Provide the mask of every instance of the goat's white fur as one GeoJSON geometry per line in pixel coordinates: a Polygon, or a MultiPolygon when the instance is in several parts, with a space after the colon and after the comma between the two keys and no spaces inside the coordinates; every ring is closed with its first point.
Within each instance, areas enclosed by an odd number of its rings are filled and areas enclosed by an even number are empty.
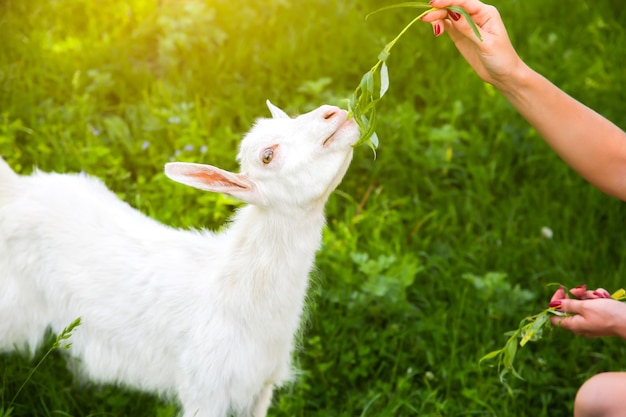
{"type": "Polygon", "coordinates": [[[238,157],[242,173],[232,173],[207,165],[179,163],[166,164],[166,175],[179,182],[202,189],[229,194],[250,204],[239,209],[227,230],[217,234],[206,231],[181,231],[162,225],[122,202],[98,180],[83,174],[36,173],[19,177],[0,157],[0,351],[38,347],[47,328],[57,333],[79,316],[83,322],[72,334],[69,353],[81,375],[97,383],[117,383],[177,398],[182,406],[184,417],[265,416],[271,401],[273,387],[289,379],[293,335],[298,329],[310,273],[324,223],[323,207],[328,197],[344,176],[352,157],[352,145],[358,138],[358,129],[345,111],[328,105],[293,119],[268,102],[273,119],[260,119],[242,141],[238,157]],[[272,149],[273,158],[267,165],[262,160],[266,149],[272,149]]]}

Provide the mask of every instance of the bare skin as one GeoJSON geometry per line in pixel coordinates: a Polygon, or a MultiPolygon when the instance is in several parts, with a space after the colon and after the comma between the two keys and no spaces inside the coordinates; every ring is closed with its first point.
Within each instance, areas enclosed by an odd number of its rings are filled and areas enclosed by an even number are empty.
{"type": "Polygon", "coordinates": [[[463,7],[470,15],[479,28],[483,42],[475,36],[466,20],[460,15],[451,14],[446,10],[438,10],[428,14],[421,20],[431,23],[436,34],[447,32],[463,56],[482,79],[496,87],[518,111],[537,131],[562,159],[588,181],[609,195],[626,200],[626,133],[621,129],[596,112],[568,95],[524,63],[513,48],[499,13],[495,7],[484,4],[477,0],[432,0],[431,5],[439,8],[454,5],[463,7]]]}
{"type": "MultiPolygon", "coordinates": [[[[586,180],[609,195],[626,200],[626,133],[614,124],[591,109],[568,95],[544,77],[525,64],[518,55],[511,43],[499,13],[495,7],[484,4],[477,0],[431,0],[431,5],[440,9],[449,6],[461,6],[467,11],[478,26],[482,37],[482,42],[474,35],[469,25],[461,15],[443,10],[434,11],[423,17],[424,21],[432,24],[435,37],[447,32],[463,56],[482,79],[497,88],[517,110],[537,131],[559,156],[586,180]]],[[[562,287],[553,295],[550,305],[574,316],[552,318],[552,324],[587,337],[619,337],[626,340],[626,303],[610,299],[610,295],[605,289],[589,290],[582,286],[569,291],[577,299],[570,299],[562,287]]],[[[626,397],[626,371],[597,374],[583,384],[575,398],[574,417],[615,417],[625,415],[622,399],[626,397]]]]}
{"type": "Polygon", "coordinates": [[[570,292],[577,299],[571,299],[565,292],[563,288],[559,288],[551,298],[550,306],[556,307],[560,310],[575,315],[568,317],[562,317],[556,316],[551,319],[554,325],[586,337],[618,337],[626,339],[626,303],[611,299],[609,293],[601,288],[594,290],[587,290],[585,286],[573,288],[570,292]]]}
{"type": "MultiPolygon", "coordinates": [[[[559,288],[551,298],[550,306],[557,307],[562,311],[575,315],[568,317],[560,317],[556,316],[551,319],[554,325],[586,337],[619,337],[626,340],[626,303],[611,299],[607,291],[601,288],[594,290],[587,290],[585,286],[580,286],[569,291],[577,299],[571,299],[565,292],[563,288],[559,288]]],[[[625,415],[621,400],[626,394],[626,372],[608,372],[596,375],[584,383],[578,392],[575,400],[574,417],[615,417],[625,415]]]]}

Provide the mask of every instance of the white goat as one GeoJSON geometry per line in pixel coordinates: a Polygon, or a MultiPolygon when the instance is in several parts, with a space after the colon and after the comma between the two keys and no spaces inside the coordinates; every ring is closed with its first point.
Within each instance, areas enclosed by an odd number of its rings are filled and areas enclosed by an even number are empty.
{"type": "Polygon", "coordinates": [[[327,105],[293,119],[267,101],[273,118],[259,120],[242,141],[238,157],[242,170],[238,175],[212,166],[187,163],[167,163],[164,173],[173,180],[201,189],[228,194],[250,204],[237,211],[231,225],[222,233],[175,230],[152,220],[121,201],[98,180],[83,174],[34,173],[30,176],[18,176],[0,157],[0,351],[39,345],[47,328],[57,333],[79,316],[83,321],[71,336],[72,347],[66,352],[75,359],[80,374],[97,383],[117,383],[179,399],[184,417],[265,416],[275,387],[289,379],[293,336],[299,326],[310,271],[321,240],[325,202],[344,176],[352,158],[352,145],[358,140],[358,128],[343,109],[327,105]]]}

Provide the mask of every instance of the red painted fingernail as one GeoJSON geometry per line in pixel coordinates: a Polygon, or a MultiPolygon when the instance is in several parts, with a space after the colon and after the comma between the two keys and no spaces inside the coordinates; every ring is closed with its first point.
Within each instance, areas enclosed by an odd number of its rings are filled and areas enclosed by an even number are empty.
{"type": "Polygon", "coordinates": [[[552,301],[549,303],[549,307],[554,308],[559,308],[561,307],[562,301],[560,300],[554,300],[556,301],[552,301]]]}
{"type": "Polygon", "coordinates": [[[611,295],[606,291],[602,290],[600,291],[594,291],[593,294],[601,298],[611,298],[611,295]]]}
{"type": "Polygon", "coordinates": [[[453,11],[448,11],[448,15],[455,21],[458,21],[461,17],[462,16],[458,13],[453,11]]]}
{"type": "Polygon", "coordinates": [[[441,35],[441,28],[439,24],[435,24],[433,28],[434,34],[437,37],[441,35]]]}

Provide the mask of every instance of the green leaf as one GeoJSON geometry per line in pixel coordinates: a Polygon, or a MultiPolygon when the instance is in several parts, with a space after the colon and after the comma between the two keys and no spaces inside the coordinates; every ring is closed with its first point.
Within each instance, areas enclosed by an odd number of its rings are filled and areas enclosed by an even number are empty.
{"type": "Polygon", "coordinates": [[[369,119],[365,114],[361,114],[360,118],[355,118],[356,123],[357,123],[361,130],[361,137],[352,147],[356,147],[365,142],[368,142],[368,144],[375,152],[375,149],[378,145],[378,137],[375,132],[376,112],[373,107],[369,113],[369,119]]]}
{"type": "Polygon", "coordinates": [[[466,10],[459,6],[449,6],[445,9],[450,10],[456,12],[462,15],[463,15],[468,23],[472,29],[476,37],[481,41],[482,41],[482,37],[479,30],[477,26],[469,14],[466,10]]]}
{"type": "Polygon", "coordinates": [[[396,4],[393,5],[385,6],[374,11],[366,15],[366,19],[373,15],[383,11],[399,8],[415,8],[430,9],[434,8],[428,3],[424,2],[404,2],[396,4]]]}
{"type": "Polygon", "coordinates": [[[372,134],[370,138],[369,139],[370,143],[373,148],[374,152],[376,149],[379,145],[379,140],[377,135],[376,132],[372,132],[372,134]]]}
{"type": "Polygon", "coordinates": [[[347,104],[349,113],[352,113],[354,108],[356,104],[357,98],[355,93],[353,93],[349,98],[347,104]]]}
{"type": "Polygon", "coordinates": [[[612,299],[618,300],[622,300],[626,298],[626,291],[622,288],[613,293],[611,296],[612,299]]]}
{"type": "Polygon", "coordinates": [[[380,81],[381,83],[380,88],[380,92],[379,97],[382,97],[387,91],[389,87],[389,78],[387,65],[383,62],[381,67],[380,74],[380,81]]]}
{"type": "Polygon", "coordinates": [[[529,323],[522,327],[521,332],[523,337],[520,342],[520,346],[524,346],[528,341],[533,341],[538,340],[541,338],[543,331],[543,327],[549,322],[550,316],[550,312],[547,310],[545,310],[540,313],[534,316],[532,316],[526,319],[529,323]]]}
{"type": "Polygon", "coordinates": [[[483,361],[487,361],[493,359],[497,357],[503,353],[503,349],[499,349],[488,353],[482,357],[480,358],[479,363],[480,365],[483,361]]]}
{"type": "Polygon", "coordinates": [[[514,359],[518,348],[516,343],[507,343],[504,350],[504,364],[505,368],[512,368],[513,366],[514,359]]]}
{"type": "Polygon", "coordinates": [[[370,114],[370,118],[369,119],[364,115],[362,115],[362,118],[367,126],[367,130],[366,131],[363,135],[363,137],[360,141],[370,140],[369,139],[372,135],[374,131],[375,125],[376,116],[375,112],[371,112],[370,114]]]}
{"type": "Polygon", "coordinates": [[[365,114],[369,114],[375,107],[375,106],[380,99],[381,98],[376,98],[378,99],[369,99],[371,100],[367,103],[363,103],[363,105],[361,108],[361,113],[365,114]]]}
{"type": "Polygon", "coordinates": [[[369,96],[373,95],[374,77],[372,71],[368,71],[368,72],[364,74],[361,80],[360,87],[363,93],[368,95],[369,96]]]}

